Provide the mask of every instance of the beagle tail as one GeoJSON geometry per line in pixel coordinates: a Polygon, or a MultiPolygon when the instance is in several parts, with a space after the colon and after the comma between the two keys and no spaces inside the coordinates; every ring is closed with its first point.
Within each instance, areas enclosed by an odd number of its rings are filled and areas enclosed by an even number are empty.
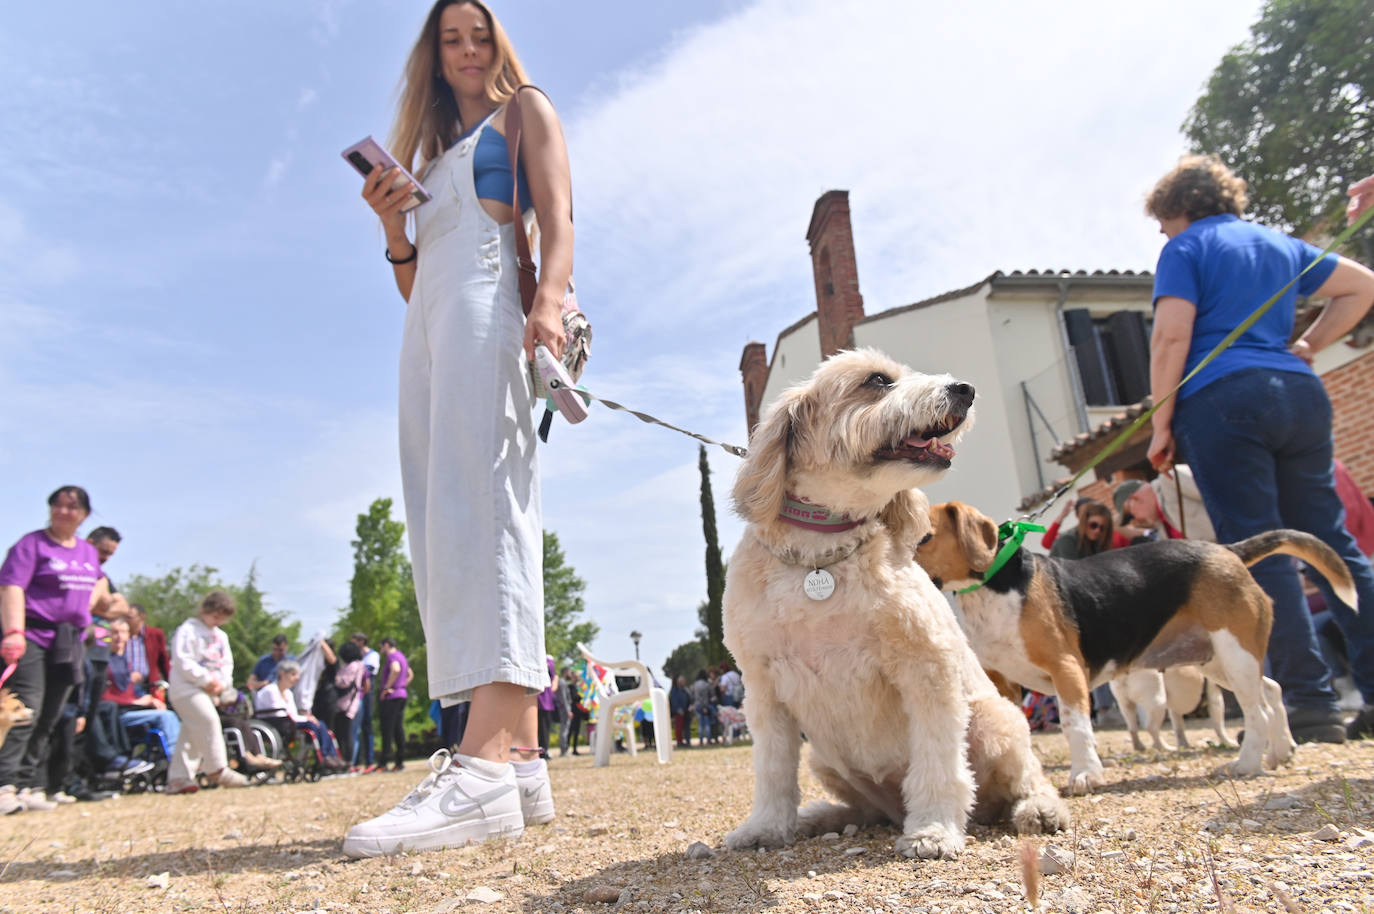
{"type": "Polygon", "coordinates": [[[1343,561],[1329,546],[1314,536],[1294,529],[1282,529],[1257,535],[1225,547],[1235,553],[1248,567],[1277,552],[1298,558],[1320,571],[1330,584],[1336,595],[1353,610],[1358,611],[1358,602],[1353,580],[1343,561]]]}

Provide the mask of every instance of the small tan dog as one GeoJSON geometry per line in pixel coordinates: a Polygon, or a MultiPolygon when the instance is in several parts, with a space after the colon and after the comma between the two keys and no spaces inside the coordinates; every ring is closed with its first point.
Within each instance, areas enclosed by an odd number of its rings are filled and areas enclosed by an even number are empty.
{"type": "Polygon", "coordinates": [[[950,377],[921,375],[870,349],[838,354],[822,364],[808,382],[785,392],[751,436],[751,449],[734,486],[734,506],[750,522],[730,562],[723,605],[724,636],[747,684],[745,706],[754,743],[754,804],[749,818],[724,839],[730,849],[779,845],[853,824],[893,823],[903,830],[895,849],[908,857],[947,858],[960,853],[969,813],[986,822],[1007,815],[1019,833],[1057,832],[1069,822],[1067,810],[1031,750],[1028,725],[1018,709],[1000,696],[982,669],[942,595],[910,557],[928,528],[927,501],[914,487],[938,479],[956,454],[951,444],[971,421],[973,388],[950,377]],[[799,811],[798,771],[803,732],[810,743],[811,770],[840,803],[818,803],[799,811]]]}
{"type": "Polygon", "coordinates": [[[28,724],[33,720],[33,711],[27,707],[9,689],[0,690],[0,747],[6,740],[9,732],[12,728],[28,724]]]}

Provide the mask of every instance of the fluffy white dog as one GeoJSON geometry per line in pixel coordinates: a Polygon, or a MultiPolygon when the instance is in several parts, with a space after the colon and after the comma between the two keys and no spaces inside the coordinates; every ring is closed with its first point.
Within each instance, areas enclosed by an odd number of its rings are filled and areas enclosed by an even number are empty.
{"type": "Polygon", "coordinates": [[[723,608],[724,637],[747,683],[745,707],[754,741],[754,805],[748,820],[725,837],[727,847],[777,846],[853,823],[863,826],[888,820],[902,829],[896,850],[910,857],[948,858],[962,851],[968,815],[987,822],[1007,815],[1019,833],[1060,830],[1069,814],[1032,753],[1028,727],[1019,709],[1001,697],[979,665],[945,600],[913,559],[916,545],[930,529],[926,498],[913,488],[939,478],[952,464],[955,441],[972,422],[973,388],[950,377],[919,374],[872,349],[841,353],[823,363],[808,382],[785,392],[756,430],[733,492],[736,510],[750,523],[729,564],[723,608]],[[841,803],[817,803],[799,811],[798,767],[803,732],[811,745],[810,762],[816,777],[841,803]]]}

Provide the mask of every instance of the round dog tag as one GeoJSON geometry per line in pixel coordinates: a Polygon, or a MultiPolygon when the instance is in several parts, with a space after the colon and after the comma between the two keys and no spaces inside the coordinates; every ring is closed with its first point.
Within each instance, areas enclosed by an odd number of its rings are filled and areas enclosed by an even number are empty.
{"type": "Polygon", "coordinates": [[[833,576],[824,569],[815,569],[806,575],[804,582],[804,591],[809,598],[819,601],[829,598],[835,590],[835,582],[833,576]]]}

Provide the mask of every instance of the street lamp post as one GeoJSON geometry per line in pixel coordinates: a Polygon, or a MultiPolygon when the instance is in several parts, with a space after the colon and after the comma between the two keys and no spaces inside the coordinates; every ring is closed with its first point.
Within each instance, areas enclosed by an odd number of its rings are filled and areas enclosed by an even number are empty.
{"type": "Polygon", "coordinates": [[[632,630],[630,633],[630,637],[634,645],[635,651],[635,657],[637,661],[640,659],[639,646],[642,635],[638,630],[632,630]]]}

